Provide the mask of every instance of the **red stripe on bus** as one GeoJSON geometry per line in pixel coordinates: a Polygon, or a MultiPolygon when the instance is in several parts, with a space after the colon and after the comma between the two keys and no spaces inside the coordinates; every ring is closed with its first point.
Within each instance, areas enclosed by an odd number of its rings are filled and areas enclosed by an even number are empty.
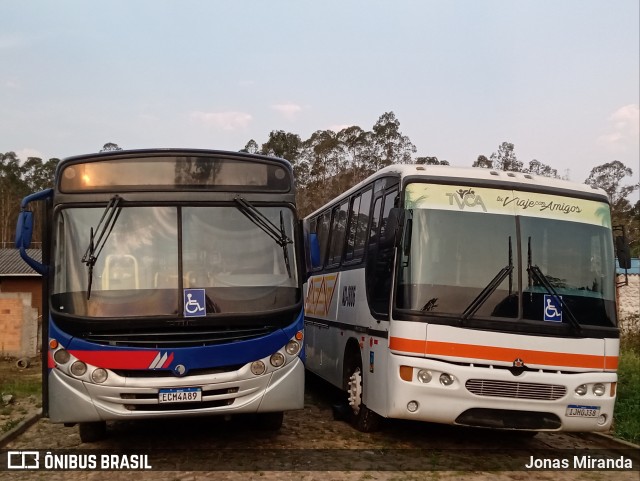
{"type": "Polygon", "coordinates": [[[608,356],[555,352],[522,349],[433,341],[425,341],[392,337],[390,341],[390,349],[407,352],[464,358],[472,360],[483,360],[511,362],[519,358],[526,364],[531,364],[615,370],[618,365],[618,356],[608,356]]]}
{"type": "Polygon", "coordinates": [[[147,369],[151,363],[158,354],[158,351],[97,351],[75,350],[69,352],[78,359],[98,367],[114,369],[147,369]]]}

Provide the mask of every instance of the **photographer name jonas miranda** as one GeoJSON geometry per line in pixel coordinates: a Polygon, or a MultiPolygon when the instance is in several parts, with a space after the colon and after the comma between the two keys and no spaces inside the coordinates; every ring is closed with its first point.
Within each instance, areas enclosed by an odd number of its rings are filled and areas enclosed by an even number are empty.
{"type": "MultiPolygon", "coordinates": [[[[529,461],[524,465],[525,469],[538,470],[572,469],[579,470],[588,470],[592,469],[607,470],[630,470],[634,469],[633,461],[631,458],[623,456],[607,458],[587,455],[575,455],[568,458],[538,458],[530,456],[529,461]]],[[[636,465],[635,469],[639,469],[636,465]]]]}

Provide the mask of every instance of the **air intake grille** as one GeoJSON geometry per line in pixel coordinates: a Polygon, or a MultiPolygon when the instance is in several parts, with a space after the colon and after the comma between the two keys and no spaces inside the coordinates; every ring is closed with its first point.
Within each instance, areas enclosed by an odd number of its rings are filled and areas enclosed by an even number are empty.
{"type": "Polygon", "coordinates": [[[465,384],[468,391],[476,395],[483,396],[503,397],[510,398],[523,399],[546,400],[551,401],[561,399],[566,393],[566,387],[561,385],[516,382],[508,381],[485,380],[479,379],[470,379],[465,384]]]}

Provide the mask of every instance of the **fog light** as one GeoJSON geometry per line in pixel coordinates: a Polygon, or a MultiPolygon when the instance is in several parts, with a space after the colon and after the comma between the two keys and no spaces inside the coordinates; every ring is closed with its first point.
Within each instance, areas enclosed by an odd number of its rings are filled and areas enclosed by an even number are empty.
{"type": "Polygon", "coordinates": [[[100,368],[94,370],[91,374],[91,376],[92,380],[96,383],[101,383],[105,382],[108,376],[107,370],[100,368]]]}
{"type": "Polygon", "coordinates": [[[418,402],[416,401],[410,401],[407,405],[407,410],[412,413],[416,412],[418,410],[419,406],[418,402]]]}
{"type": "Polygon", "coordinates": [[[606,389],[604,384],[600,383],[596,383],[593,387],[593,392],[596,396],[600,396],[604,395],[606,389]]]}
{"type": "Polygon", "coordinates": [[[442,373],[439,379],[441,384],[445,385],[443,386],[448,386],[452,384],[454,379],[452,378],[454,377],[447,373],[442,373]]]}
{"type": "Polygon", "coordinates": [[[85,363],[81,361],[76,361],[71,365],[70,370],[71,372],[74,376],[79,377],[83,376],[86,372],[87,371],[87,367],[85,363]]]}
{"type": "Polygon", "coordinates": [[[575,390],[575,393],[580,396],[584,396],[587,392],[587,387],[585,384],[581,384],[583,385],[579,385],[575,390]]]}
{"type": "Polygon", "coordinates": [[[70,359],[70,354],[64,349],[60,349],[56,351],[55,352],[53,356],[54,360],[57,364],[66,364],[70,359]]]}
{"type": "Polygon", "coordinates": [[[285,362],[285,358],[283,354],[279,352],[276,352],[271,356],[270,361],[271,365],[277,368],[277,367],[281,367],[284,363],[285,362]]]}
{"type": "Polygon", "coordinates": [[[264,362],[260,361],[254,361],[251,365],[251,372],[255,375],[260,375],[264,373],[266,369],[264,362]]]}
{"type": "Polygon", "coordinates": [[[599,416],[597,422],[598,425],[604,425],[607,421],[607,416],[604,414],[603,414],[599,416]]]}
{"type": "Polygon", "coordinates": [[[294,356],[299,351],[300,347],[299,343],[293,340],[288,342],[285,348],[287,354],[294,356]]]}
{"type": "Polygon", "coordinates": [[[431,381],[432,379],[432,375],[430,371],[422,369],[418,371],[417,377],[419,381],[423,383],[427,383],[431,381]]]}

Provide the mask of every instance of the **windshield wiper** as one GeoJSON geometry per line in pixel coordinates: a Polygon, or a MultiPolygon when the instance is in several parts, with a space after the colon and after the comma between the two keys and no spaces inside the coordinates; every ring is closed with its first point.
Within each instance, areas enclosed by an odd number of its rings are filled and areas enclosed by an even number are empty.
{"type": "Polygon", "coordinates": [[[294,242],[287,236],[285,231],[283,213],[281,209],[280,214],[280,226],[279,228],[274,224],[262,213],[245,199],[237,195],[234,199],[241,213],[273,239],[283,250],[283,256],[289,278],[292,277],[287,245],[294,242]]]}
{"type": "Polygon", "coordinates": [[[549,294],[560,304],[562,312],[566,313],[570,324],[579,335],[582,331],[581,326],[577,319],[567,304],[563,300],[561,296],[557,292],[549,280],[549,279],[541,270],[537,265],[532,264],[531,237],[528,237],[528,256],[527,271],[530,277],[540,285],[542,285],[549,294]]]}
{"type": "Polygon", "coordinates": [[[105,245],[107,240],[115,225],[122,209],[120,205],[122,198],[115,194],[109,201],[95,229],[91,226],[90,233],[90,240],[89,245],[82,258],[81,262],[86,264],[88,268],[88,276],[87,299],[90,299],[92,285],[93,269],[101,252],[105,245]],[[99,232],[96,240],[95,232],[99,232]]]}
{"type": "Polygon", "coordinates": [[[474,315],[477,311],[488,299],[508,275],[510,277],[509,288],[510,295],[512,288],[512,273],[514,268],[513,261],[511,241],[511,236],[509,236],[508,265],[501,269],[498,273],[485,287],[467,307],[461,315],[461,324],[463,324],[465,320],[474,315]]]}

